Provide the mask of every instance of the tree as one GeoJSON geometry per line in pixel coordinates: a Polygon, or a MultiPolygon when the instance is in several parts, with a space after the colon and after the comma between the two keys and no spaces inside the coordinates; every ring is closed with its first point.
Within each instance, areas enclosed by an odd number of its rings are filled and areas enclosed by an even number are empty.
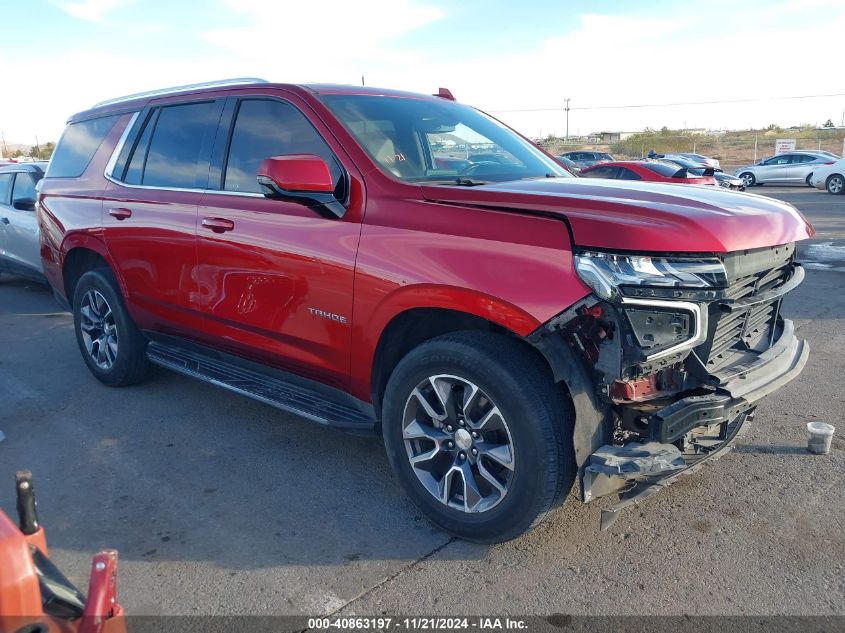
{"type": "Polygon", "coordinates": [[[831,119],[828,119],[823,125],[823,127],[828,128],[833,128],[834,126],[834,124],[831,119]]]}

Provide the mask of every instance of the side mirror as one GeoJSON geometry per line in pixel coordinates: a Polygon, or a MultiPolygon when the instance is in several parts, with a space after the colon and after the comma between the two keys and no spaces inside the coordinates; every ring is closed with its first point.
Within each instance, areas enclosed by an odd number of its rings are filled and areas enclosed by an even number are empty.
{"type": "Polygon", "coordinates": [[[342,219],[347,210],[334,195],[334,185],[329,167],[325,160],[315,155],[307,154],[295,154],[267,158],[260,165],[257,176],[257,180],[264,190],[264,196],[297,202],[314,209],[319,213],[342,219]]]}
{"type": "Polygon", "coordinates": [[[35,201],[31,199],[19,199],[13,201],[13,208],[23,211],[35,211],[35,201]]]}

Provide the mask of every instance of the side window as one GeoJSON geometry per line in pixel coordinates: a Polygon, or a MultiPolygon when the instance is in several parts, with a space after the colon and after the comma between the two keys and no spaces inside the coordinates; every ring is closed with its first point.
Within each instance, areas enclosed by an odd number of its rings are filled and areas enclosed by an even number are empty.
{"type": "Polygon", "coordinates": [[[581,176],[591,178],[614,178],[617,170],[617,168],[613,166],[601,166],[581,173],[581,176]]]}
{"type": "Polygon", "coordinates": [[[4,173],[0,175],[0,204],[9,204],[10,199],[9,198],[14,173],[4,173]]]}
{"type": "Polygon", "coordinates": [[[787,154],[776,157],[766,164],[775,165],[785,165],[791,163],[791,155],[787,154]]]}
{"type": "Polygon", "coordinates": [[[69,178],[78,177],[82,175],[99,147],[119,117],[119,115],[113,115],[70,124],[63,134],[52,156],[48,170],[48,177],[69,178]]]}
{"type": "Polygon", "coordinates": [[[158,117],[159,111],[155,111],[148,119],[144,128],[135,146],[124,176],[122,180],[128,184],[133,184],[137,185],[141,184],[144,169],[148,155],[150,139],[158,117]]]}
{"type": "Polygon", "coordinates": [[[20,204],[21,210],[34,209],[36,198],[35,182],[30,174],[18,172],[16,175],[14,182],[12,194],[12,205],[20,204]]]}
{"type": "Polygon", "coordinates": [[[342,180],[342,170],[328,145],[304,115],[291,104],[272,99],[246,99],[240,103],[232,132],[224,174],[223,189],[228,191],[260,193],[262,190],[256,179],[261,162],[268,157],[292,154],[314,154],[326,160],[331,171],[333,181],[337,187],[342,180]]]}
{"type": "Polygon", "coordinates": [[[617,179],[628,180],[641,180],[641,177],[637,173],[630,169],[623,167],[619,169],[619,172],[616,176],[617,179]]]}
{"type": "Polygon", "coordinates": [[[814,161],[815,157],[809,155],[803,154],[796,154],[798,155],[793,155],[792,164],[808,163],[814,161]]]}
{"type": "MultiPolygon", "coordinates": [[[[190,188],[204,188],[207,183],[207,171],[201,173],[200,165],[202,151],[216,130],[219,118],[219,109],[214,102],[202,102],[162,107],[154,123],[140,180],[140,184],[159,187],[190,188]]],[[[128,164],[130,171],[135,168],[135,155],[139,154],[140,142],[128,164]]],[[[148,128],[153,122],[152,120],[147,123],[148,128]]]]}

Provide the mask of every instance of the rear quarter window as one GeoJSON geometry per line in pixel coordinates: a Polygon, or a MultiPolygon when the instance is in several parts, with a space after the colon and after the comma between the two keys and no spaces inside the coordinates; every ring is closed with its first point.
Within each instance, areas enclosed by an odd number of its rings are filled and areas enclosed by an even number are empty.
{"type": "Polygon", "coordinates": [[[47,176],[57,178],[72,178],[81,176],[85,171],[94,155],[114,125],[120,115],[113,115],[69,124],[59,142],[53,154],[48,170],[47,176]]]}

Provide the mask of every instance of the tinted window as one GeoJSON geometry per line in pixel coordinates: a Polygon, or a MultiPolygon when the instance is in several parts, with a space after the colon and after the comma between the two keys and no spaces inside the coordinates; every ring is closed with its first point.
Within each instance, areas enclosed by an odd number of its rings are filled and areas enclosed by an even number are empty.
{"type": "Polygon", "coordinates": [[[84,172],[100,145],[115,123],[120,115],[114,115],[71,124],[67,127],[59,142],[52,156],[48,171],[49,177],[78,177],[84,172]]]}
{"type": "Polygon", "coordinates": [[[617,179],[630,180],[641,180],[640,176],[632,170],[627,168],[621,167],[616,177],[617,179]]]}
{"type": "Polygon", "coordinates": [[[261,162],[268,157],[291,154],[313,154],[325,159],[330,168],[335,186],[340,181],[342,172],[327,144],[303,114],[291,105],[280,101],[254,99],[241,102],[233,129],[224,179],[224,190],[261,193],[262,189],[255,179],[261,162]]]}
{"type": "Polygon", "coordinates": [[[618,168],[614,166],[600,166],[598,167],[581,172],[581,176],[591,178],[614,178],[618,168]]]}
{"type": "Polygon", "coordinates": [[[10,173],[4,173],[0,175],[0,204],[9,204],[9,197],[12,181],[14,174],[10,173]]]}
{"type": "Polygon", "coordinates": [[[215,132],[219,117],[219,109],[214,102],[205,102],[162,107],[154,127],[141,180],[142,185],[162,187],[191,188],[205,187],[207,183],[207,172],[200,174],[201,153],[204,143],[215,132]]]}
{"type": "Polygon", "coordinates": [[[660,162],[648,162],[643,164],[644,167],[664,177],[673,177],[680,169],[677,165],[660,162]]]}
{"type": "Polygon", "coordinates": [[[158,110],[149,118],[137,142],[128,165],[123,181],[129,184],[141,184],[144,168],[147,158],[152,131],[155,126],[155,122],[158,116],[158,110]]]}
{"type": "Polygon", "coordinates": [[[34,205],[36,197],[35,182],[33,178],[27,173],[18,173],[15,178],[13,187],[12,200],[13,205],[17,202],[21,202],[34,205]]]}
{"type": "Polygon", "coordinates": [[[797,154],[799,155],[793,155],[792,164],[800,163],[806,163],[811,162],[817,159],[817,156],[806,155],[797,154]]]}

